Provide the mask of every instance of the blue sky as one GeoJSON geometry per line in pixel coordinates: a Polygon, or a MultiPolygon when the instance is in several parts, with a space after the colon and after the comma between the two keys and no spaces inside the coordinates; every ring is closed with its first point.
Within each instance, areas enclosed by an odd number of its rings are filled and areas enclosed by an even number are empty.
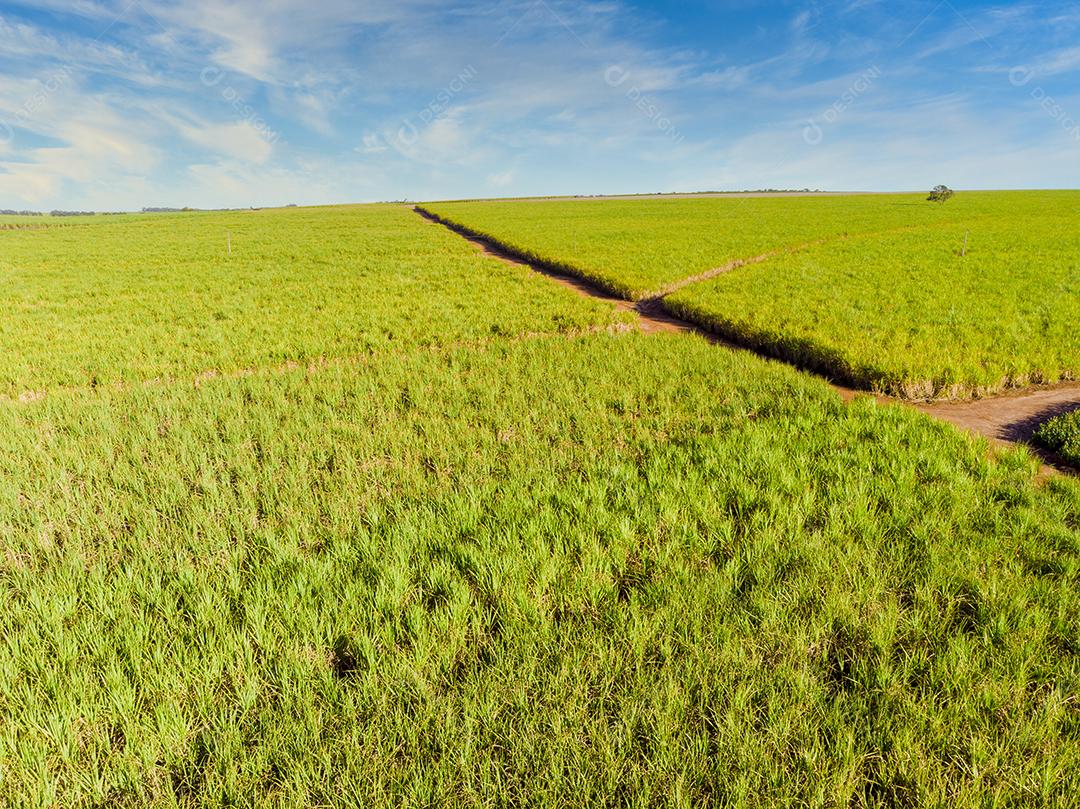
{"type": "Polygon", "coordinates": [[[233,206],[545,194],[717,190],[769,187],[862,190],[925,189],[941,181],[958,188],[1080,187],[1080,3],[987,3],[958,0],[859,0],[779,2],[492,0],[5,0],[0,6],[0,208],[131,210],[146,206],[233,206]]]}

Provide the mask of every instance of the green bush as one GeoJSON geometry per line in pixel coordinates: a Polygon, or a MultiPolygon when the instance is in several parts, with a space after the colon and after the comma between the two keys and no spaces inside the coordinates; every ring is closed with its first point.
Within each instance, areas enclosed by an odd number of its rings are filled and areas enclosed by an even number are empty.
{"type": "Polygon", "coordinates": [[[1035,433],[1036,442],[1042,446],[1058,454],[1071,464],[1080,467],[1080,409],[1058,416],[1042,424],[1035,433]]]}

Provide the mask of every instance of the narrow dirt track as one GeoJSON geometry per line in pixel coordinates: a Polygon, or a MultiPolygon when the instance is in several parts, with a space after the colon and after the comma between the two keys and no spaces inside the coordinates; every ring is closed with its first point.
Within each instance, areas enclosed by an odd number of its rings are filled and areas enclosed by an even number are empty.
{"type": "Polygon", "coordinates": [[[781,255],[786,252],[796,252],[812,245],[807,244],[784,250],[773,251],[761,254],[750,258],[733,260],[723,265],[693,276],[671,283],[659,290],[646,296],[645,301],[658,302],[671,295],[687,287],[713,279],[719,276],[740,268],[764,262],[781,255]]]}
{"type": "Polygon", "coordinates": [[[1035,387],[988,398],[968,401],[919,403],[912,406],[926,414],[966,430],[980,434],[999,444],[1024,444],[1032,448],[1046,464],[1062,471],[1073,471],[1060,458],[1033,445],[1032,440],[1035,431],[1040,424],[1051,418],[1080,408],[1080,383],[1071,382],[1058,385],[1035,387]]]}
{"type": "MultiPolygon", "coordinates": [[[[419,207],[413,207],[414,211],[424,218],[456,233],[479,248],[486,254],[507,264],[524,267],[544,276],[584,297],[596,298],[610,302],[619,311],[637,313],[639,320],[639,329],[646,333],[692,333],[707,334],[694,325],[673,317],[653,301],[636,303],[615,295],[583,278],[558,272],[529,261],[509,251],[478,234],[435,215],[419,207]]],[[[713,335],[705,335],[716,341],[713,335]]]]}
{"type": "MultiPolygon", "coordinates": [[[[813,374],[824,379],[847,401],[863,395],[873,396],[880,402],[904,405],[939,420],[984,437],[998,445],[1025,445],[1044,461],[1044,475],[1056,472],[1077,473],[1059,458],[1033,445],[1031,440],[1037,425],[1054,416],[1080,408],[1080,382],[1024,389],[997,396],[967,401],[917,403],[844,387],[818,374],[813,374]]],[[[485,253],[506,263],[524,267],[543,275],[583,296],[602,299],[612,303],[619,311],[632,311],[638,315],[640,330],[646,333],[692,333],[706,338],[711,342],[736,350],[751,351],[747,347],[732,343],[692,323],[672,316],[663,306],[663,299],[669,291],[635,302],[619,297],[584,279],[546,268],[510,251],[475,232],[414,206],[413,210],[425,219],[449,229],[475,245],[485,253]]],[[[710,278],[725,272],[765,260],[772,254],[745,260],[737,260],[706,274],[710,278]]],[[[680,289],[689,285],[688,281],[677,285],[680,289]]],[[[771,357],[759,355],[771,361],[780,361],[771,357]]]]}

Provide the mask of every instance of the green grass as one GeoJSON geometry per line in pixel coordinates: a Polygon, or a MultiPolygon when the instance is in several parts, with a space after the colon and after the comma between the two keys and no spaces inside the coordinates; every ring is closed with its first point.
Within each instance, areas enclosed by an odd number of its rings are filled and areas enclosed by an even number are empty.
{"type": "Polygon", "coordinates": [[[0,803],[39,805],[657,805],[1067,805],[1080,788],[1080,588],[1080,491],[1071,481],[1035,488],[1033,459],[1020,451],[989,460],[986,446],[912,412],[861,400],[847,407],[826,386],[789,369],[683,336],[625,334],[507,340],[479,348],[405,352],[359,364],[145,390],[112,390],[0,406],[0,771],[0,803]]]}
{"type": "Polygon", "coordinates": [[[1051,419],[1041,425],[1035,433],[1035,439],[1038,444],[1055,453],[1072,465],[1080,469],[1080,410],[1074,410],[1051,419]]]}
{"type": "Polygon", "coordinates": [[[532,332],[569,331],[611,324],[617,320],[609,304],[568,297],[545,280],[481,257],[473,247],[442,228],[420,222],[414,213],[397,205],[162,216],[101,217],[52,229],[0,232],[0,395],[15,397],[41,389],[133,383],[165,377],[190,377],[210,371],[229,373],[262,366],[482,340],[532,332]],[[227,234],[231,236],[233,253],[227,254],[227,234]]]}
{"type": "Polygon", "coordinates": [[[1080,267],[1080,192],[984,192],[960,194],[946,205],[927,203],[921,195],[884,195],[816,198],[696,199],[604,201],[445,203],[425,207],[538,261],[589,278],[622,295],[635,298],[664,294],[669,311],[761,351],[826,373],[852,385],[914,399],[969,397],[1040,382],[1075,378],[1080,371],[1080,267]],[[770,258],[677,288],[711,269],[765,256],[770,258]]]}
{"type": "Polygon", "coordinates": [[[613,308],[496,261],[403,207],[375,207],[121,218],[2,234],[0,336],[0,790],[0,806],[704,806],[1069,805],[1080,788],[1080,487],[1068,479],[1036,485],[1037,461],[1023,450],[1002,453],[916,413],[863,398],[847,406],[823,383],[787,367],[686,336],[629,333],[613,308]]]}
{"type": "Polygon", "coordinates": [[[853,239],[807,249],[685,288],[666,299],[666,308],[743,344],[826,373],[850,384],[911,399],[949,398],[991,394],[1009,388],[1076,378],[1080,371],[1080,236],[1076,217],[1049,213],[1034,218],[1011,217],[890,235],[853,239]],[[968,252],[961,257],[965,237],[970,234],[968,252]]]}
{"type": "Polygon", "coordinates": [[[944,205],[926,203],[924,195],[876,195],[831,197],[711,198],[636,200],[506,201],[423,204],[425,209],[489,237],[522,254],[589,279],[626,298],[644,298],[672,284],[737,260],[848,236],[964,222],[975,224],[985,218],[1054,214],[1074,217],[1080,216],[1080,192],[963,193],[944,205]]]}

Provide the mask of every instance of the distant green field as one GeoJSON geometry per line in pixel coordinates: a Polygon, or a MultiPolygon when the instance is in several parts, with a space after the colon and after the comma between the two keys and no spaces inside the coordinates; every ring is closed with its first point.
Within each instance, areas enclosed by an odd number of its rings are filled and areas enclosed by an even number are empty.
{"type": "Polygon", "coordinates": [[[1049,212],[1039,216],[1018,216],[831,243],[784,256],[683,289],[666,300],[667,309],[731,338],[864,388],[915,399],[989,394],[1032,383],[1055,382],[1080,376],[1080,217],[1049,212]],[[970,242],[966,256],[961,256],[965,237],[970,242]]]}
{"type": "Polygon", "coordinates": [[[863,387],[917,399],[985,394],[1034,382],[1076,378],[1080,373],[1080,198],[1080,192],[962,193],[943,206],[926,202],[922,196],[890,195],[814,198],[733,198],[568,202],[450,203],[425,207],[537,259],[591,279],[627,297],[647,297],[732,261],[776,254],[773,258],[690,284],[664,299],[670,311],[746,344],[863,387]]]}
{"type": "Polygon", "coordinates": [[[85,218],[52,230],[0,231],[0,394],[11,396],[57,386],[103,385],[317,359],[438,345],[539,331],[568,331],[616,321],[609,304],[570,298],[542,279],[482,258],[472,246],[399,206],[368,206],[360,208],[298,209],[218,214],[85,218]],[[231,233],[232,255],[226,252],[231,233]]]}
{"type": "Polygon", "coordinates": [[[1057,454],[1067,462],[1080,469],[1080,410],[1075,410],[1049,420],[1040,426],[1035,435],[1036,442],[1045,448],[1057,454]]]}
{"type": "Polygon", "coordinates": [[[962,193],[945,205],[929,204],[921,194],[819,197],[701,198],[641,200],[506,201],[423,204],[425,209],[484,234],[524,254],[570,270],[628,298],[643,298],[674,283],[733,261],[840,237],[1016,215],[1038,217],[1045,213],[1080,217],[1080,192],[962,193]]]}

